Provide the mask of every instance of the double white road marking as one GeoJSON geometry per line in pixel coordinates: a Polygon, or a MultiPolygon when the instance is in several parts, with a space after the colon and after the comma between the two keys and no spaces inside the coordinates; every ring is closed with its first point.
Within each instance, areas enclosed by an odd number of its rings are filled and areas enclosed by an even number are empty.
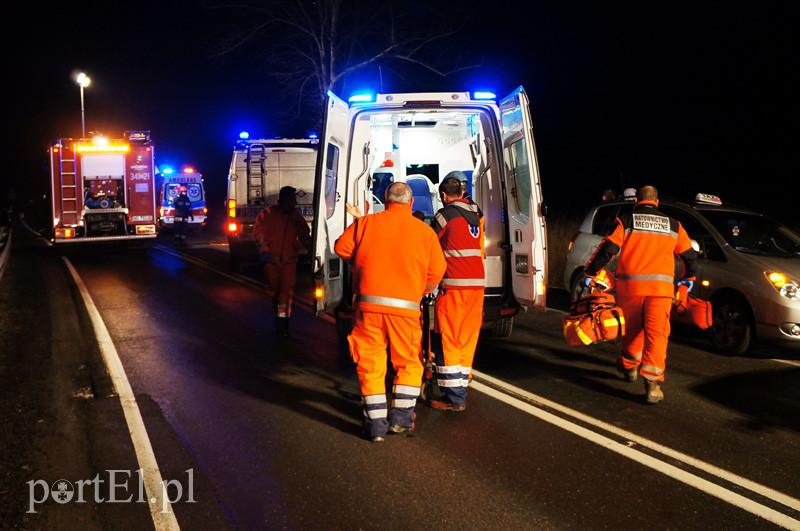
{"type": "MultiPolygon", "coordinates": [[[[800,500],[781,492],[665,446],[478,371],[473,370],[472,388],[515,408],[676,480],[787,529],[800,530],[800,520],[743,494],[749,493],[789,509],[792,513],[800,512],[800,500]],[[708,478],[713,478],[729,484],[732,489],[714,482],[708,478]],[[683,466],[677,465],[655,456],[661,456],[683,466]],[[685,469],[693,469],[706,477],[685,469]]],[[[243,285],[260,291],[264,289],[263,284],[249,278],[220,271],[206,261],[156,244],[155,250],[177,257],[243,285]]],[[[78,284],[79,278],[69,262],[65,260],[78,284]]],[[[311,309],[310,304],[303,302],[301,306],[311,309]]],[[[109,336],[107,340],[112,350],[113,346],[109,336]]],[[[114,348],[114,355],[118,364],[119,359],[114,348]]],[[[108,333],[102,326],[106,337],[108,333]]],[[[82,286],[82,296],[85,290],[82,286]]],[[[130,397],[135,402],[131,392],[130,397]]]]}

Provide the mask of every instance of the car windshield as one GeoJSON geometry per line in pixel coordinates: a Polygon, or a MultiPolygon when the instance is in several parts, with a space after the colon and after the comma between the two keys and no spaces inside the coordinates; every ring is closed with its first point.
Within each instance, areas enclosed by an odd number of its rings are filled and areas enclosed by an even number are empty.
{"type": "Polygon", "coordinates": [[[744,253],[771,256],[800,258],[800,236],[785,226],[775,221],[760,215],[755,214],[727,211],[702,211],[702,213],[720,233],[733,248],[744,253]]]}

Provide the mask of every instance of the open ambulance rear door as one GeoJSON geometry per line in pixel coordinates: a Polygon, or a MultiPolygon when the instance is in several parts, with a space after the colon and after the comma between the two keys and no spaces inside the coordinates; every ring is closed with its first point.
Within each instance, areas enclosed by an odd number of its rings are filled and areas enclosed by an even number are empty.
{"type": "Polygon", "coordinates": [[[529,100],[522,86],[500,101],[500,111],[506,184],[509,195],[507,199],[509,230],[511,249],[511,270],[513,293],[518,303],[526,307],[545,308],[545,289],[547,277],[546,228],[543,212],[543,200],[534,142],[529,100]]]}
{"type": "Polygon", "coordinates": [[[320,147],[315,175],[314,200],[314,221],[312,227],[312,253],[315,283],[315,313],[330,311],[340,303],[343,293],[344,264],[333,249],[336,240],[346,227],[347,218],[345,208],[348,156],[351,131],[351,113],[347,103],[329,91],[323,121],[323,128],[320,137],[320,147]]]}

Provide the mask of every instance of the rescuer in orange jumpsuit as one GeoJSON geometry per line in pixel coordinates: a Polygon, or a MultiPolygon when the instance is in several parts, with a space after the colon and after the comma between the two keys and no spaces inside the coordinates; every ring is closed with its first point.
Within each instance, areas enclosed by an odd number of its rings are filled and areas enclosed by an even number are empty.
{"type": "Polygon", "coordinates": [[[437,212],[432,226],[438,235],[447,263],[447,268],[442,284],[442,290],[436,301],[436,319],[442,342],[442,353],[436,353],[436,375],[437,383],[443,398],[429,401],[428,405],[435,409],[450,411],[464,411],[466,404],[467,392],[472,364],[483,319],[485,276],[483,259],[484,253],[484,225],[482,213],[479,206],[464,197],[464,189],[459,178],[463,172],[450,172],[440,184],[439,191],[445,206],[437,212]]]}
{"type": "Polygon", "coordinates": [[[654,186],[646,186],[637,191],[637,202],[631,213],[618,218],[614,231],[603,240],[586,266],[587,283],[591,284],[593,279],[615,254],[620,253],[615,276],[617,301],[622,309],[626,322],[626,333],[622,342],[623,351],[617,366],[627,381],[635,381],[639,373],[644,379],[647,403],[659,403],[664,397],[660,384],[664,379],[670,323],[669,319],[674,295],[675,255],[681,258],[685,266],[683,276],[679,283],[692,287],[695,279],[697,254],[692,247],[689,237],[679,222],[658,211],[658,192],[654,186]]]}
{"type": "Polygon", "coordinates": [[[296,191],[293,187],[287,186],[280,189],[278,204],[264,209],[257,217],[254,228],[254,236],[259,247],[259,258],[264,264],[264,272],[268,293],[271,293],[276,317],[276,330],[280,335],[288,336],[293,294],[296,280],[296,272],[298,257],[298,242],[308,249],[311,245],[310,227],[296,207],[296,191]]]}
{"type": "Polygon", "coordinates": [[[422,376],[420,306],[424,294],[432,292],[441,280],[446,268],[445,260],[436,234],[423,222],[412,216],[413,195],[406,183],[394,183],[385,192],[386,211],[357,218],[335,242],[335,252],[344,259],[352,261],[353,287],[355,310],[354,328],[348,338],[352,357],[356,364],[363,400],[365,433],[375,442],[382,442],[387,432],[400,433],[414,430],[414,410],[420,390],[422,376]],[[385,384],[387,347],[396,373],[391,409],[387,403],[385,384]]]}

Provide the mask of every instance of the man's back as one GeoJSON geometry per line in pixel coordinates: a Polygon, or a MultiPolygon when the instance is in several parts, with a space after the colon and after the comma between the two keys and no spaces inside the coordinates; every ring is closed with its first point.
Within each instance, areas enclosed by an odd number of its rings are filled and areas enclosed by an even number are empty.
{"type": "MultiPolygon", "coordinates": [[[[354,280],[354,291],[357,296],[374,296],[395,299],[409,303],[402,308],[398,307],[397,311],[380,309],[389,313],[413,316],[419,313],[416,307],[426,290],[430,291],[438,284],[445,270],[444,256],[435,233],[424,223],[411,215],[410,205],[398,204],[389,204],[384,212],[370,215],[357,219],[336,242],[335,250],[342,258],[353,260],[354,280]]],[[[371,307],[367,303],[359,305],[365,309],[371,307]]]]}

